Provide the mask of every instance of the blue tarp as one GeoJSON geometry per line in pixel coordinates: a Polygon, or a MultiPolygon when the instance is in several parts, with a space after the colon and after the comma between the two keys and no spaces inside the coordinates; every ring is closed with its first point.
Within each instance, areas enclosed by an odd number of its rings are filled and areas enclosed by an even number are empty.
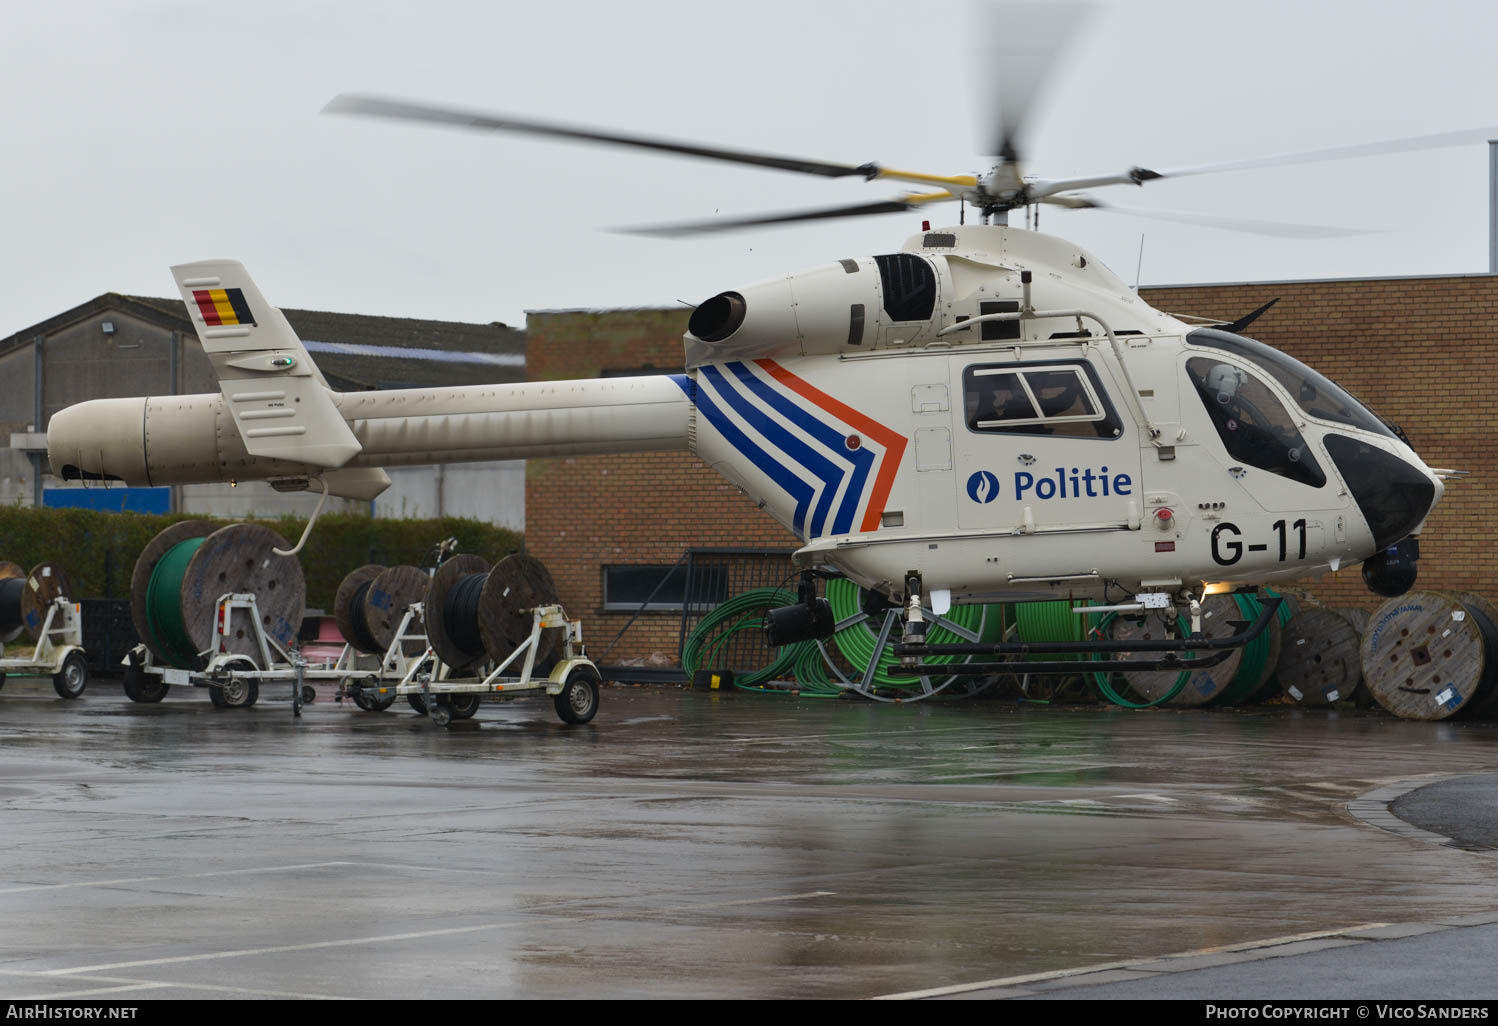
{"type": "Polygon", "coordinates": [[[53,508],[80,508],[113,512],[127,511],[154,514],[164,514],[170,512],[170,487],[110,487],[94,486],[85,488],[56,488],[43,490],[43,506],[53,508]]]}

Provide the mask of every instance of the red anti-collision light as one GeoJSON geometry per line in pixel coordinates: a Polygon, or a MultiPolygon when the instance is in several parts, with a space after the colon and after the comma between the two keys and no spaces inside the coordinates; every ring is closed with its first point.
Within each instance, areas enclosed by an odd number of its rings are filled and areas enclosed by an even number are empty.
{"type": "Polygon", "coordinates": [[[1157,522],[1157,526],[1161,529],[1167,529],[1171,526],[1174,516],[1173,511],[1169,508],[1159,508],[1154,514],[1157,522]]]}

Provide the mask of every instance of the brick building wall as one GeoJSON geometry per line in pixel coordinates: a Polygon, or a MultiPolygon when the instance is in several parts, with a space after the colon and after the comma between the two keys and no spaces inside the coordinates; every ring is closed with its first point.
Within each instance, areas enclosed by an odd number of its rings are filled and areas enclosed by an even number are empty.
{"type": "MultiPolygon", "coordinates": [[[[1423,535],[1419,587],[1474,591],[1498,601],[1491,571],[1494,484],[1498,477],[1498,409],[1498,277],[1479,276],[1208,285],[1143,289],[1145,301],[1169,313],[1231,320],[1276,297],[1280,300],[1247,333],[1296,357],[1331,377],[1402,428],[1429,465],[1465,469],[1473,476],[1451,485],[1423,535]]],[[[528,463],[526,487],[527,546],[555,574],[566,608],[586,620],[586,635],[596,655],[620,633],[630,615],[602,613],[602,566],[613,564],[673,565],[688,546],[759,547],[792,550],[798,542],[731,485],[687,453],[656,453],[534,460],[528,463]]],[[[680,370],[688,310],[684,309],[532,313],[528,320],[527,374],[533,380],[588,378],[612,372],[673,373],[680,370]]],[[[607,658],[676,658],[680,614],[642,613],[607,658]]],[[[1330,604],[1373,608],[1380,600],[1365,589],[1358,566],[1297,583],[1299,588],[1330,604]]]]}

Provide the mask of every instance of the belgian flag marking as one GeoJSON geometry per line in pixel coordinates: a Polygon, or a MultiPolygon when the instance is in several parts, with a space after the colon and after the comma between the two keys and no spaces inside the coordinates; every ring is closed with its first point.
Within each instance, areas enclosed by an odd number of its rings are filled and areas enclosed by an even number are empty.
{"type": "Polygon", "coordinates": [[[240,325],[256,325],[240,288],[226,289],[194,290],[192,294],[205,321],[208,326],[240,325]]]}

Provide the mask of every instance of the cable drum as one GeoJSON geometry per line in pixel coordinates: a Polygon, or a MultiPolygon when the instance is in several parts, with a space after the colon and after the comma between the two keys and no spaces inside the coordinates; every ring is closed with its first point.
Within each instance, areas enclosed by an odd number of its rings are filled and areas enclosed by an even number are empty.
{"type": "Polygon", "coordinates": [[[1362,671],[1360,657],[1361,634],[1355,624],[1336,610],[1320,608],[1308,608],[1300,611],[1284,630],[1282,651],[1277,672],[1284,694],[1299,704],[1311,706],[1328,706],[1342,700],[1351,699],[1358,686],[1362,671]]]}
{"type": "Polygon", "coordinates": [[[1406,719],[1439,720],[1485,708],[1492,699],[1498,660],[1498,626],[1476,600],[1469,605],[1455,594],[1438,592],[1412,591],[1383,603],[1371,616],[1361,642],[1360,655],[1363,675],[1373,696],[1383,708],[1406,719]]]}
{"type": "Polygon", "coordinates": [[[476,629],[470,630],[470,624],[460,621],[467,611],[450,607],[447,598],[462,579],[475,575],[487,575],[491,565],[480,556],[468,554],[457,554],[442,563],[429,581],[425,604],[425,617],[429,643],[439,658],[454,671],[462,673],[478,665],[486,655],[476,629]]]}
{"type": "Polygon", "coordinates": [[[42,630],[45,625],[48,607],[55,598],[71,596],[71,589],[69,579],[65,571],[54,563],[43,562],[34,567],[26,578],[21,589],[20,606],[21,620],[26,633],[35,641],[42,641],[42,630]]]}
{"type": "Polygon", "coordinates": [[[25,571],[15,563],[0,562],[0,645],[14,640],[21,633],[23,626],[20,604],[21,592],[24,587],[25,571]]]}
{"type": "MultiPolygon", "coordinates": [[[[1243,646],[1239,668],[1229,685],[1215,700],[1222,704],[1237,705],[1250,703],[1262,697],[1275,673],[1282,651],[1283,625],[1289,621],[1293,607],[1289,598],[1282,601],[1275,615],[1257,637],[1243,646]]],[[[1255,595],[1234,593],[1232,598],[1237,607],[1240,621],[1253,623],[1263,611],[1264,606],[1255,595]]],[[[1267,591],[1270,596],[1279,597],[1272,591],[1267,591]]]]}
{"type": "MultiPolygon", "coordinates": [[[[377,651],[383,653],[393,644],[409,606],[425,600],[430,579],[427,573],[416,567],[404,565],[387,568],[358,590],[363,597],[362,619],[367,636],[378,646],[377,651]]],[[[420,639],[412,637],[402,643],[402,652],[408,656],[419,655],[427,647],[420,639]]],[[[423,629],[421,618],[407,628],[414,635],[423,629]]]]}
{"type": "Polygon", "coordinates": [[[132,573],[130,589],[131,618],[137,636],[158,661],[178,665],[168,655],[164,643],[157,638],[152,628],[149,607],[149,592],[151,579],[157,566],[164,555],[183,541],[207,537],[217,529],[216,525],[204,520],[187,520],[173,524],[161,531],[150,541],[137,559],[132,573]]]}
{"type": "MultiPolygon", "coordinates": [[[[145,590],[145,608],[150,650],[162,660],[180,669],[203,669],[208,661],[203,654],[214,644],[219,597],[231,594],[254,594],[261,621],[259,629],[283,648],[293,647],[304,613],[305,583],[301,567],[296,558],[276,555],[272,550],[292,547],[277,533],[258,524],[242,523],[221,528],[204,537],[185,537],[161,552],[149,574],[145,590]]],[[[236,609],[232,616],[220,654],[244,655],[258,667],[261,661],[255,625],[245,622],[246,611],[236,609]]]]}
{"type": "MultiPolygon", "coordinates": [[[[485,650],[496,664],[503,662],[530,636],[533,623],[532,610],[540,606],[559,604],[559,596],[554,580],[543,564],[532,556],[517,552],[500,560],[489,573],[479,598],[478,623],[485,650]]],[[[555,657],[565,637],[565,628],[548,628],[540,632],[535,653],[535,666],[544,665],[555,657]]]]}
{"type": "MultiPolygon", "coordinates": [[[[505,662],[531,635],[534,608],[560,602],[555,584],[542,562],[522,553],[512,553],[491,567],[480,556],[456,555],[442,564],[428,584],[426,604],[427,634],[436,654],[456,672],[467,672],[487,659],[496,665],[505,662]]],[[[566,633],[562,627],[542,630],[535,652],[535,665],[539,667],[553,659],[566,633]]]]}
{"type": "Polygon", "coordinates": [[[1473,593],[1460,593],[1459,598],[1481,627],[1487,644],[1487,658],[1484,668],[1484,682],[1480,689],[1481,694],[1470,710],[1475,717],[1491,718],[1498,713],[1498,669],[1498,607],[1484,597],[1473,593]]]}
{"type": "MultiPolygon", "coordinates": [[[[1244,648],[1233,649],[1228,658],[1214,666],[1190,670],[1152,670],[1123,671],[1119,674],[1147,705],[1200,706],[1218,697],[1234,682],[1243,659],[1244,648]]],[[[1228,638],[1238,631],[1230,623],[1243,615],[1232,595],[1215,595],[1202,602],[1202,635],[1209,638],[1228,638]]],[[[1116,617],[1109,625],[1109,634],[1115,640],[1155,640],[1165,637],[1164,625],[1156,616],[1139,619],[1116,617]]],[[[1180,616],[1176,623],[1181,637],[1190,634],[1190,621],[1180,616]]],[[[1150,658],[1157,655],[1125,653],[1118,656],[1121,660],[1150,658]]],[[[1101,686],[1107,683],[1107,674],[1096,674],[1095,678],[1101,686]]]]}
{"type": "Polygon", "coordinates": [[[369,564],[350,572],[341,582],[335,596],[334,611],[335,621],[344,640],[358,652],[368,654],[382,654],[385,650],[371,634],[363,612],[371,584],[386,569],[383,565],[369,564]]]}

